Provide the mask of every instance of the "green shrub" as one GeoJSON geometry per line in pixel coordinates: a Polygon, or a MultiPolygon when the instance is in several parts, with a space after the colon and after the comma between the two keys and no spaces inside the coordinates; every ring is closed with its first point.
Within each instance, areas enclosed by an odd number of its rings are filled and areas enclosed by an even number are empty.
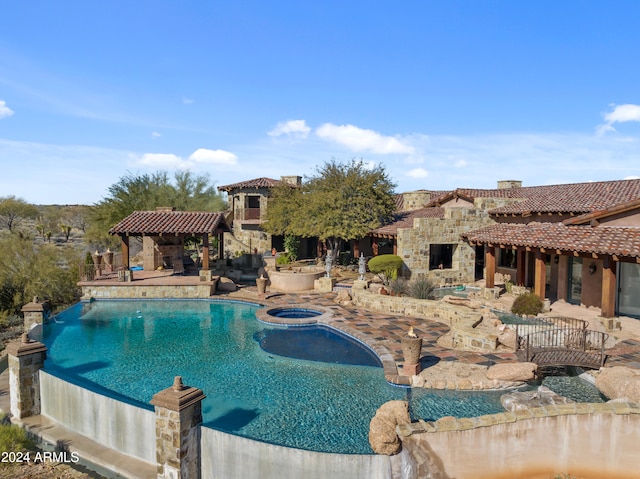
{"type": "Polygon", "coordinates": [[[403,264],[403,260],[399,256],[390,254],[375,256],[368,261],[368,269],[382,280],[383,284],[388,285],[391,280],[395,280],[399,271],[403,264]]]}
{"type": "Polygon", "coordinates": [[[355,263],[353,255],[354,254],[350,251],[339,252],[337,261],[339,265],[347,266],[355,263]]]}
{"type": "Polygon", "coordinates": [[[10,424],[6,418],[6,416],[4,416],[0,425],[0,454],[6,452],[12,452],[32,450],[35,446],[34,441],[30,438],[25,430],[18,426],[10,424]]]}
{"type": "Polygon", "coordinates": [[[293,262],[297,260],[297,254],[300,242],[299,238],[293,235],[285,235],[284,240],[284,246],[289,262],[293,262]]]}
{"type": "Polygon", "coordinates": [[[392,294],[398,296],[405,294],[407,294],[408,290],[408,285],[405,280],[401,278],[397,278],[389,282],[389,289],[392,294]]]}
{"type": "Polygon", "coordinates": [[[279,265],[283,265],[288,264],[291,262],[289,258],[288,254],[284,253],[284,254],[281,253],[276,259],[276,264],[279,265]]]}
{"type": "Polygon", "coordinates": [[[511,311],[513,313],[522,316],[527,315],[531,316],[535,316],[541,312],[543,307],[543,302],[538,296],[533,293],[524,293],[516,298],[512,306],[511,311]]]}
{"type": "Polygon", "coordinates": [[[435,284],[425,278],[419,278],[413,281],[412,281],[409,287],[409,294],[413,297],[419,299],[433,299],[433,295],[435,288],[435,284]]]}

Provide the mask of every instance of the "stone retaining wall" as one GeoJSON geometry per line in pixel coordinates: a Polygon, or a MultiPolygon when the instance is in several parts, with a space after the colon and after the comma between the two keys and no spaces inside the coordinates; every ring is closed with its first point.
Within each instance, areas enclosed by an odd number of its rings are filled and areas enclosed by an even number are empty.
{"type": "Polygon", "coordinates": [[[100,299],[181,299],[208,298],[215,293],[217,279],[213,282],[206,282],[196,285],[156,285],[134,286],[130,283],[119,285],[82,285],[82,298],[87,299],[91,298],[100,299]]]}
{"type": "Polygon", "coordinates": [[[486,330],[475,329],[483,318],[482,312],[462,306],[453,305],[443,301],[425,300],[407,297],[396,297],[372,293],[367,290],[361,290],[353,289],[352,294],[353,302],[358,307],[369,310],[412,317],[424,318],[428,320],[436,320],[448,324],[451,328],[453,347],[469,351],[491,352],[496,350],[498,343],[497,334],[488,334],[486,330]]]}

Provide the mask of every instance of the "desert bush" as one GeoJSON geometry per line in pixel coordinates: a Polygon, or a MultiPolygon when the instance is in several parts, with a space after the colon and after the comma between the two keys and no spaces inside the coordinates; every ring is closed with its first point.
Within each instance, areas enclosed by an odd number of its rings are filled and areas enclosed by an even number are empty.
{"type": "Polygon", "coordinates": [[[22,451],[32,450],[35,446],[34,441],[30,438],[25,430],[16,425],[12,425],[4,415],[0,421],[0,453],[22,451]]]}
{"type": "Polygon", "coordinates": [[[511,311],[513,313],[522,316],[526,315],[531,316],[535,316],[541,312],[543,307],[543,302],[538,296],[533,293],[524,293],[516,298],[512,306],[511,311]]]}
{"type": "Polygon", "coordinates": [[[368,261],[368,269],[379,277],[385,285],[389,285],[389,282],[396,279],[399,271],[403,264],[403,260],[399,256],[390,254],[375,256],[368,261]]]}
{"type": "Polygon", "coordinates": [[[412,281],[409,287],[409,295],[415,298],[420,299],[433,299],[433,295],[435,288],[435,284],[429,280],[425,278],[419,278],[412,281]]]}
{"type": "Polygon", "coordinates": [[[405,279],[400,278],[389,281],[389,289],[392,294],[397,296],[401,296],[408,293],[408,284],[405,279]]]}

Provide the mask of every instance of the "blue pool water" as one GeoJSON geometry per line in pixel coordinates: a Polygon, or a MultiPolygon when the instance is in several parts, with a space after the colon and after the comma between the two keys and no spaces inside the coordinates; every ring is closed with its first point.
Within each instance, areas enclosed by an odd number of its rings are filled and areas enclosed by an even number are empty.
{"type": "Polygon", "coordinates": [[[269,315],[281,318],[309,318],[318,316],[322,314],[322,312],[316,310],[304,308],[275,308],[268,311],[269,315]]]}
{"type": "MultiPolygon", "coordinates": [[[[44,341],[49,349],[45,370],[99,392],[149,408],[153,394],[172,385],[174,376],[181,375],[186,385],[201,388],[207,396],[203,403],[203,417],[205,426],[254,439],[297,448],[328,452],[353,453],[372,453],[368,441],[369,423],[379,405],[393,399],[407,399],[407,390],[389,385],[384,379],[383,370],[380,366],[343,364],[330,362],[335,355],[327,351],[327,361],[293,358],[265,351],[259,341],[266,337],[285,339],[273,332],[304,332],[305,328],[285,328],[267,325],[255,319],[256,306],[242,303],[195,300],[112,301],[78,304],[58,315],[44,327],[44,341]]],[[[444,416],[470,417],[504,411],[499,401],[501,393],[443,392],[414,389],[410,397],[411,411],[414,419],[434,420],[444,416]]]]}

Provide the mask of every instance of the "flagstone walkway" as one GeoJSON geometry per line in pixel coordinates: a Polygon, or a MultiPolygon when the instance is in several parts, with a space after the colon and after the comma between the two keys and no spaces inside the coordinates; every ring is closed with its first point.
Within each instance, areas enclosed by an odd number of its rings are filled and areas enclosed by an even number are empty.
{"type": "MultiPolygon", "coordinates": [[[[438,338],[450,331],[450,327],[434,318],[412,318],[361,310],[353,307],[337,305],[335,301],[337,293],[307,293],[268,294],[266,299],[259,302],[268,306],[315,305],[331,309],[334,313],[332,325],[348,332],[357,331],[357,337],[371,346],[382,345],[392,356],[400,373],[402,370],[403,360],[400,339],[412,326],[417,335],[423,338],[421,366],[424,369],[441,361],[453,361],[488,366],[502,362],[518,362],[515,354],[507,351],[492,353],[469,352],[443,347],[437,343],[438,338]]],[[[608,358],[604,366],[626,366],[640,369],[640,337],[636,335],[640,325],[640,320],[626,318],[630,323],[631,334],[621,334],[626,338],[607,351],[608,358]]],[[[563,306],[563,316],[582,317],[595,314],[591,311],[576,305],[563,306]]],[[[257,292],[252,288],[245,288],[234,293],[228,297],[258,301],[257,292]]]]}

